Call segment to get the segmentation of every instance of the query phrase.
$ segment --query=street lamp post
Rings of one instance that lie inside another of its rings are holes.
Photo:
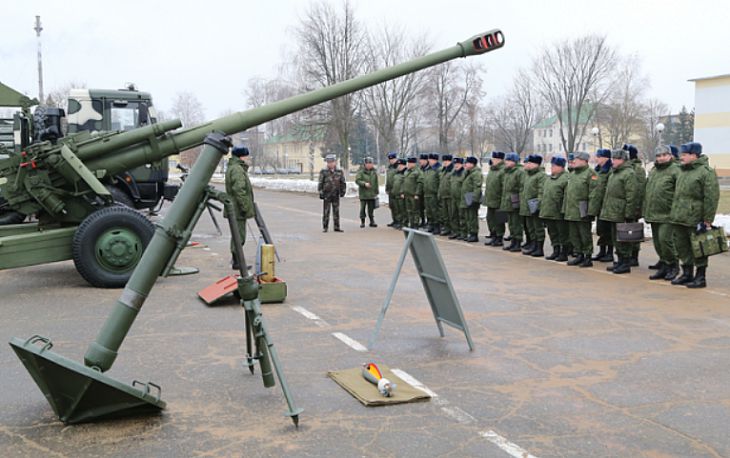
[[[600,129],[597,127],[593,127],[591,130],[591,134],[593,135],[594,139],[594,146],[596,143],[596,139],[598,142],[598,148],[602,148],[602,139],[600,133]]]
[[[662,134],[665,129],[665,125],[663,123],[659,122],[660,123],[657,123],[655,127],[657,132],[658,132],[659,145],[663,144]]]

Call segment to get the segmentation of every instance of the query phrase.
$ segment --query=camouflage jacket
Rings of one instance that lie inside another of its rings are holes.
[[[435,197],[438,195],[440,174],[440,164],[436,163],[434,166],[430,166],[425,169],[423,173],[424,179],[424,195],[430,197]]]
[[[255,216],[255,211],[253,203],[253,190],[248,175],[248,165],[237,157],[233,156],[229,160],[225,178],[225,188],[232,201],[237,219],[244,220]]]
[[[404,181],[402,189],[402,193],[408,197],[419,196],[423,196],[423,173],[420,168],[417,166],[410,169],[406,169],[404,176]]]
[[[390,164],[386,171],[386,177],[385,192],[388,194],[394,193],[393,188],[392,190],[393,185],[393,181],[396,173],[397,173],[397,164]]]
[[[441,167],[440,172],[438,195],[438,199],[451,199],[450,182],[451,173],[453,169],[453,164],[446,167]]]
[[[376,169],[367,170],[366,168],[362,167],[358,172],[355,179],[358,189],[359,200],[371,200],[376,198],[379,193],[379,181]],[[369,183],[370,187],[365,186]]]
[[[318,190],[322,199],[338,199],[346,194],[346,179],[343,170],[336,168],[332,170],[326,167],[320,171],[319,177]]]

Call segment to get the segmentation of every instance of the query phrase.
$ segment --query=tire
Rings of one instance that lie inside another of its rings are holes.
[[[101,209],[91,214],[84,219],[74,234],[72,242],[72,256],[76,269],[85,280],[94,287],[107,288],[120,288],[126,284],[154,233],[154,226],[144,215],[128,207],[119,205]]]
[[[114,186],[107,186],[107,190],[108,189],[113,199],[116,204],[120,204],[128,207],[134,209],[135,207],[134,201],[132,199],[126,192],[118,187]]]
[[[0,225],[21,224],[27,216],[12,210],[8,210],[1,208],[6,202],[5,198],[0,197]]]

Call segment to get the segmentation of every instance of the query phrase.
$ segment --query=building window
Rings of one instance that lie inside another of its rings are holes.
[[[549,131],[549,135],[552,139],[553,133],[552,129],[551,128]]]

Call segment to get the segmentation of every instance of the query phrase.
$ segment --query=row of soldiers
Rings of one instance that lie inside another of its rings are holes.
[[[691,245],[692,231],[701,232],[711,228],[719,201],[719,186],[717,177],[698,143],[689,143],[677,148],[672,145],[662,145],[656,149],[654,166],[648,176],[635,146],[627,145],[617,150],[599,149],[595,155],[596,168],[589,167],[590,155],[584,152],[569,154],[567,158],[555,156],[550,160],[550,176],[545,173],[542,155],[529,155],[522,161],[517,153],[493,152],[485,180],[476,157],[461,158],[443,154],[440,164],[438,154],[421,155],[417,166],[415,156],[404,160],[391,153],[386,184],[393,220],[390,226],[418,228],[468,242],[478,242],[478,213],[480,204],[486,206],[489,235],[485,245],[581,267],[592,267],[593,261],[610,262],[607,270],[617,274],[629,273],[638,263],[640,242],[621,242],[618,232],[619,224],[637,222],[642,218],[651,225],[654,246],[660,260],[649,268],[657,271],[649,279],[670,281],[675,285],[699,288],[706,286],[707,257],[694,257]],[[546,256],[544,252],[546,228],[553,252]],[[594,256],[592,226],[595,219],[598,251]]]

